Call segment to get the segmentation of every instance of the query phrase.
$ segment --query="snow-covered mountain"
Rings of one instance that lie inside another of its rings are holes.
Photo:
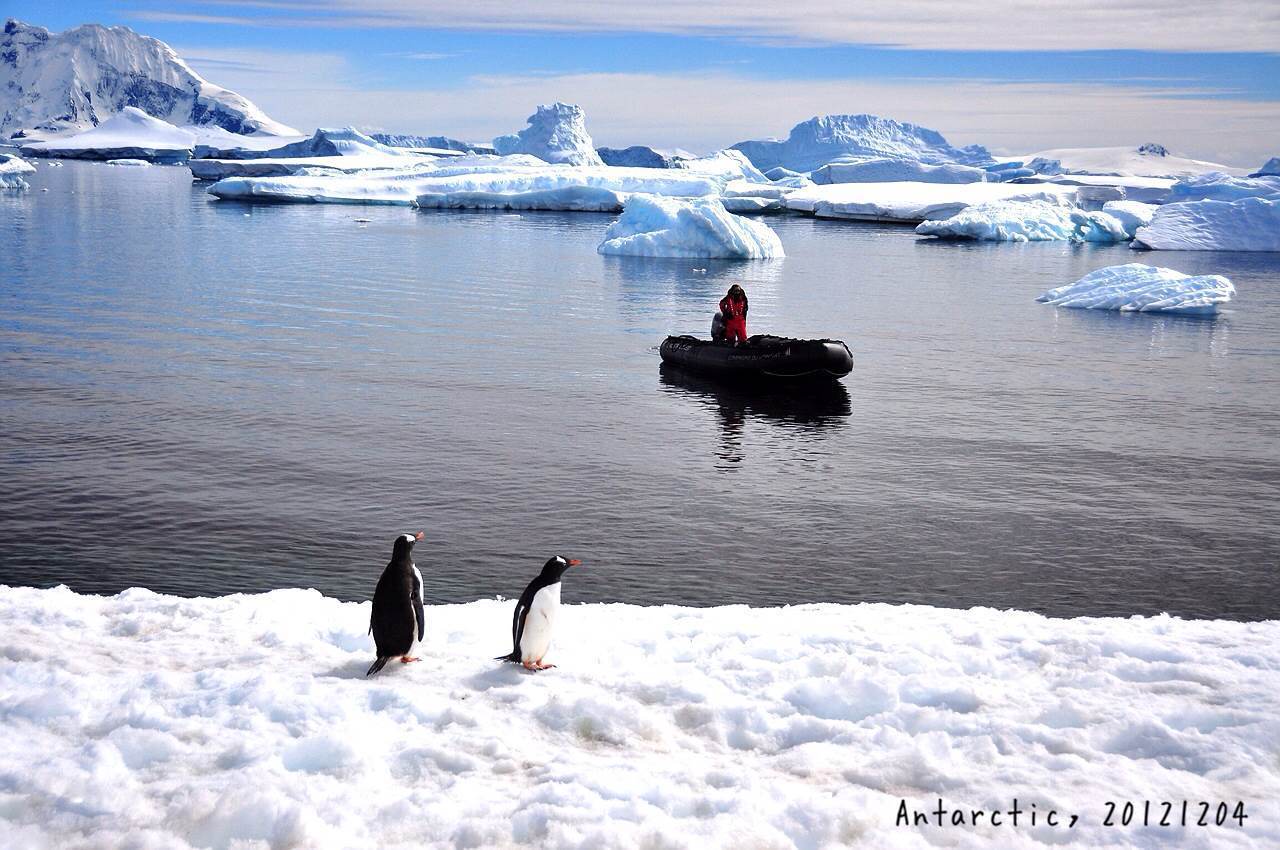
[[[1001,157],[1002,161],[1022,164],[1036,173],[1044,175],[1083,174],[1181,179],[1186,177],[1213,172],[1243,174],[1245,170],[1216,163],[1180,157],[1169,152],[1164,146],[1154,143],[1148,143],[1135,147],[1104,147],[1052,149],[1016,157]]]
[[[298,135],[296,130],[273,120],[245,97],[212,84],[200,77],[167,44],[120,26],[83,25],[58,33],[10,19],[6,22],[0,42],[0,136],[7,137],[17,133],[41,135],[87,129],[100,124],[130,106],[173,125],[212,126],[240,134]]]
[[[991,162],[992,158],[986,149],[977,145],[960,148],[953,147],[938,131],[868,114],[814,117],[793,127],[787,139],[748,140],[731,146],[745,154],[758,169],[765,171],[781,166],[799,172],[811,171],[837,159],[878,158],[908,159],[930,164],[955,163],[973,165]]]

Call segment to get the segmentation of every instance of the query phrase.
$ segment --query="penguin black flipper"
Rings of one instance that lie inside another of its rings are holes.
[[[388,661],[390,657],[378,657],[368,670],[365,677],[369,677],[378,672],[383,668]]]

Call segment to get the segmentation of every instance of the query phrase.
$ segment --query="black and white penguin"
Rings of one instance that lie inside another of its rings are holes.
[[[423,540],[424,532],[402,534],[395,539],[391,560],[383,571],[374,592],[369,630],[374,638],[378,657],[365,675],[370,676],[380,671],[391,658],[398,656],[403,664],[419,660],[410,654],[416,641],[423,640],[425,630],[423,584],[421,575],[412,558],[412,550],[416,542]]]
[[[542,662],[550,646],[554,624],[560,605],[561,577],[571,567],[581,564],[580,560],[556,556],[546,562],[541,572],[526,588],[516,604],[512,626],[513,650],[507,655],[499,656],[497,660],[523,663],[524,668],[536,671],[556,666]]]

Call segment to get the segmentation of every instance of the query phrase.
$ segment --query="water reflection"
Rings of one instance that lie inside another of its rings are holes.
[[[694,402],[715,412],[720,428],[720,444],[716,453],[720,461],[718,468],[733,469],[744,461],[743,431],[747,421],[753,420],[811,435],[846,423],[852,411],[850,395],[843,384],[833,381],[782,383],[754,385],[716,381],[668,364],[661,364],[659,378],[662,391]]]

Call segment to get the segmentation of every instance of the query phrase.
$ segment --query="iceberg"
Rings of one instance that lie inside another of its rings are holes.
[[[1231,172],[1235,170],[1221,164],[1175,156],[1162,146],[1154,143],[1148,143],[1135,148],[1126,146],[1052,149],[1022,156],[1002,158],[1004,162],[1020,162],[1040,175],[1079,174],[1107,176],[1128,176],[1176,179],[1214,171]]]
[[[744,180],[756,183],[766,184],[772,182],[753,165],[747,157],[737,150],[722,150],[705,156],[673,161],[672,167],[727,180]]]
[[[721,180],[691,172],[637,168],[551,166],[528,155],[489,157],[479,156],[424,162],[414,167],[349,173],[328,171],[273,178],[231,177],[217,182],[207,190],[218,198],[296,202],[416,204],[424,208],[535,209],[585,211],[619,211],[631,194],[656,194],[681,197],[718,196],[726,184]]]
[[[928,220],[918,225],[915,231],[922,235],[951,239],[1024,242],[1035,241],[1063,241],[1112,243],[1132,239],[1119,220],[1104,212],[1090,212],[1041,200],[1030,201],[998,201],[973,205],[944,220]]]
[[[757,168],[766,171],[780,166],[798,172],[810,172],[836,159],[884,158],[909,159],[931,164],[951,163],[978,164],[992,161],[990,154],[979,146],[954,148],[938,131],[869,114],[817,116],[794,126],[786,140],[770,139],[739,142],[731,147],[743,152]]]
[[[1185,179],[1174,184],[1165,198],[1165,203],[1176,203],[1188,201],[1210,200],[1231,201],[1252,197],[1258,197],[1275,199],[1280,198],[1280,177],[1265,176],[1254,178],[1239,177],[1220,173],[1209,173]]]
[[[370,605],[294,590],[187,599],[134,588],[114,596],[80,595],[69,590],[2,587],[0,593],[1,776],[6,777],[0,829],[8,848],[518,848],[839,848],[873,850],[940,847],[925,836],[949,835],[952,848],[1119,847],[1135,834],[1102,825],[1102,799],[1140,799],[1152,789],[1184,789],[1196,799],[1245,801],[1250,820],[1195,835],[1229,835],[1239,850],[1280,847],[1280,824],[1266,808],[1280,793],[1274,761],[1276,717],[1280,717],[1280,621],[1240,622],[1154,617],[1056,619],[1021,611],[876,604],[688,607],[589,603],[562,606],[550,659],[558,668],[534,676],[491,659],[510,646],[511,600],[427,606],[423,664],[395,665],[368,681]],[[1039,807],[1041,823],[1018,830],[894,826],[899,805],[931,810],[940,794],[955,808]],[[1070,830],[1043,825],[1048,809],[1089,814]],[[1219,846],[1206,836],[1182,845]]]
[[[1103,204],[1102,211],[1107,213],[1120,222],[1129,238],[1133,238],[1138,228],[1149,224],[1159,205],[1136,201],[1124,200],[1122,201],[1109,201]]]
[[[1257,171],[1247,176],[1254,178],[1269,176],[1280,176],[1280,157],[1274,157],[1270,159]]]
[[[425,150],[430,152],[445,151],[479,154],[494,154],[495,152],[491,144],[467,142],[445,136],[426,136],[407,134],[379,133],[370,133],[369,137],[382,144],[391,147],[416,149],[420,151]]]
[[[911,182],[889,183],[846,183],[798,189],[788,195],[785,202],[788,209],[822,218],[835,218],[912,223],[949,218],[968,206],[995,201],[1041,201],[1064,206],[1079,206],[1077,187],[1042,184],[1022,185],[1003,183],[939,184]]]
[[[932,165],[911,159],[875,158],[855,160],[835,160],[813,171],[809,176],[815,184],[895,182],[955,183],[968,183],[985,182],[989,176],[984,169],[951,163]]]
[[[234,152],[233,159],[192,159],[188,164],[194,177],[199,180],[212,181],[234,176],[279,176],[296,174],[304,170],[321,168],[341,172],[394,169],[435,161],[440,156],[430,156],[413,149],[386,146],[352,128],[338,129],[317,129],[311,138],[265,150],[242,149]],[[468,155],[446,150],[440,153],[447,157],[462,159]],[[198,148],[197,153],[206,151]]]
[[[602,147],[596,150],[605,165],[627,167],[674,168],[679,161],[697,158],[684,150],[666,151],[640,145],[635,145],[622,149]]]
[[[22,154],[40,157],[56,157],[106,160],[126,158],[173,162],[189,158],[195,143],[195,134],[153,117],[135,107],[129,106],[98,126],[82,132],[48,141],[26,143],[21,147]]]
[[[687,200],[646,195],[634,195],[627,200],[622,216],[606,230],[605,239],[597,248],[600,254],[658,257],[751,259],[785,257],[780,240],[769,226],[729,213],[719,199],[712,198]]]
[[[36,172],[34,166],[19,157],[7,154],[0,154],[0,190],[26,190],[31,188],[22,175]]]
[[[121,159],[115,159],[107,160],[105,164],[111,166],[138,167],[148,167],[152,164],[145,160],[123,158]]]
[[[497,155],[528,154],[550,163],[563,163],[573,165],[604,165],[603,161],[598,154],[586,129],[585,114],[579,106],[557,102],[550,105],[539,105],[528,119],[529,126],[515,134],[500,136],[494,139],[493,146]]]
[[[1220,275],[1190,276],[1171,269],[1148,266],[1137,262],[1098,269],[1074,283],[1047,291],[1038,297],[1038,301],[1064,307],[1086,309],[1113,310],[1124,312],[1161,312],[1194,315],[1214,315],[1220,304],[1230,301],[1236,290],[1231,281]]]
[[[1163,250],[1280,252],[1280,200],[1253,197],[1235,201],[1204,200],[1167,204],[1158,208],[1149,225],[1139,229],[1131,247],[1142,249]]]

